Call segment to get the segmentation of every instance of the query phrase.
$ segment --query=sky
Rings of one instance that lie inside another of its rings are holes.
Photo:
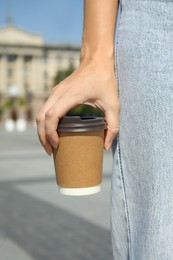
[[[55,42],[72,43],[81,44],[83,25],[83,0],[0,0],[0,27],[6,24],[6,18],[9,14],[13,17],[13,22],[15,25],[28,31],[38,33],[42,35],[46,42]]]

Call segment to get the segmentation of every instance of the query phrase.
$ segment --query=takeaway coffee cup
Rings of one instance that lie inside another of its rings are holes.
[[[58,149],[54,149],[54,161],[56,176],[57,184],[58,184],[60,193],[66,195],[86,195],[93,194],[99,192],[101,188],[102,176],[103,154],[104,130],[107,128],[104,119],[101,117],[92,117],[70,116],[65,116],[60,120],[57,131],[59,136],[59,144]]]

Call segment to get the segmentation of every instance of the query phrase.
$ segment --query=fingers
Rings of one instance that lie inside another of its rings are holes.
[[[38,132],[39,137],[40,141],[47,153],[50,153],[50,149],[52,152],[52,147],[56,149],[58,146],[59,140],[57,132],[57,129],[60,118],[66,114],[69,110],[79,103],[76,96],[70,98],[69,96],[64,96],[64,97],[60,99],[49,108],[45,113],[44,118],[41,119],[37,118]]]
[[[41,122],[37,122],[37,132],[40,142],[44,148],[45,150],[48,154],[49,155],[51,155],[53,151],[52,147],[46,138],[45,131],[44,123],[43,126]]]
[[[109,150],[113,140],[117,134],[119,130],[119,124],[118,120],[119,116],[119,106],[117,101],[115,97],[116,95],[114,86],[112,87],[111,83],[109,89],[104,87],[108,85],[106,80],[102,87],[98,87],[103,82],[94,77],[92,71],[88,71],[88,66],[86,71],[79,72],[82,74],[75,74],[71,76],[61,83],[56,86],[53,90],[50,96],[41,110],[38,115],[36,120],[37,122],[37,129],[39,138],[41,143],[48,154],[52,153],[54,148],[58,147],[59,140],[57,132],[57,129],[60,118],[64,116],[69,110],[76,106],[84,103],[92,106],[101,108],[105,113],[105,118],[108,128],[105,132],[104,149]],[[81,78],[84,83],[84,87],[81,83]],[[80,75],[77,77],[74,75]]]
[[[37,124],[37,132],[40,142],[48,154],[49,154],[50,156],[53,151],[52,147],[55,147],[55,145],[52,145],[48,140],[46,135],[45,126],[45,118],[46,113],[51,107],[54,103],[55,103],[62,97],[65,90],[63,87],[62,83],[60,82],[57,86],[53,88],[52,92],[37,116],[36,120]],[[57,93],[57,88],[58,90],[58,96]],[[49,135],[50,133],[51,132],[47,133]],[[58,139],[58,135],[57,138]],[[57,141],[58,144],[58,140]],[[48,115],[49,117],[49,114]]]
[[[118,127],[116,128],[112,128],[112,130],[109,126],[108,128],[105,132],[105,138],[104,147],[107,152],[109,150],[114,139],[118,133],[119,132],[119,128]]]
[[[60,118],[64,116],[68,111],[79,103],[77,99],[77,97],[71,97],[65,96],[65,97],[56,102],[46,113],[45,120],[45,131],[46,137],[50,143],[54,148],[57,148],[58,144],[58,139],[57,132],[56,132]]]
[[[105,115],[105,120],[107,124],[107,130],[105,131],[104,148],[107,152],[109,150],[114,139],[118,133],[119,131],[119,112],[120,108],[118,104],[115,106],[117,107],[112,110],[107,112],[106,110]]]

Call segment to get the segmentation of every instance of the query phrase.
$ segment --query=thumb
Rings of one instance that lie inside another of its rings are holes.
[[[104,147],[107,152],[109,150],[114,139],[118,133],[119,131],[119,109],[114,110],[113,112],[109,112],[105,113],[105,120],[107,124],[107,130],[105,132],[104,143]]]

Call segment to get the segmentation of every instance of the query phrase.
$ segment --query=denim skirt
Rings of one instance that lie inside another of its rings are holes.
[[[114,260],[173,260],[173,0],[120,0],[119,5],[119,17],[117,26],[115,46],[116,74],[120,103],[119,133],[112,143],[113,163],[111,189],[111,231],[112,245]]]

